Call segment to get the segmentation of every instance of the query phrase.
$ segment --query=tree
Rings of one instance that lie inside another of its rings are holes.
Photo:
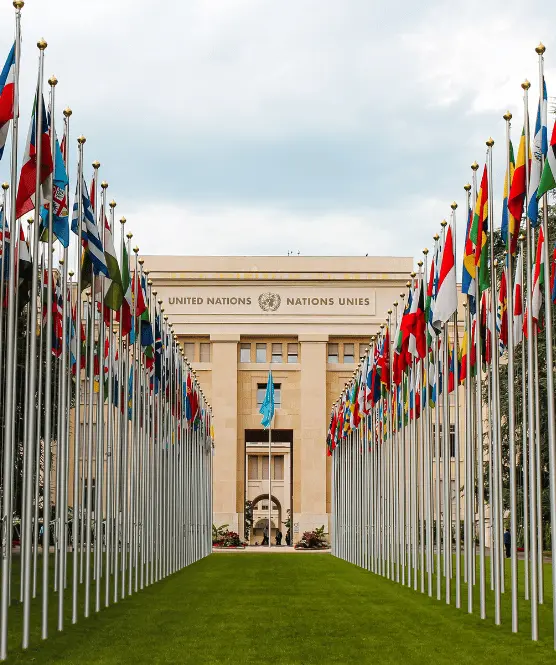
[[[547,377],[546,348],[546,339],[543,326],[537,337],[539,402],[539,427],[540,437],[539,454],[541,477],[541,496],[544,548],[550,547],[550,512],[548,463],[549,459],[548,446],[548,415],[546,381]],[[534,366],[530,367],[526,357],[525,368],[525,385],[522,378],[522,353],[527,354],[525,341],[514,349],[514,383],[513,387],[517,468],[518,538],[521,543],[523,534],[520,515],[523,511],[523,440],[524,433],[523,418],[524,396],[528,395],[527,385],[528,371],[534,371]],[[505,511],[510,510],[509,463],[509,403],[508,368],[506,360],[502,359],[499,372],[500,390],[502,463],[503,501]],[[498,275],[504,262],[504,253],[505,247],[499,231],[494,234],[494,254],[498,261]],[[552,244],[556,236],[556,206],[549,206],[548,234]],[[556,348],[556,331],[553,325],[552,349]],[[550,279],[550,264],[546,269],[545,279]],[[486,386],[483,386],[483,401],[487,401]],[[512,306],[512,296],[508,293],[508,307]],[[552,247],[549,243],[549,255],[552,255]],[[488,482],[488,472],[484,475]],[[487,494],[489,489],[487,481]]]

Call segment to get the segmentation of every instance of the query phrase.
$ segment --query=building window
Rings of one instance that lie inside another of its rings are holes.
[[[258,456],[254,455],[248,455],[248,480],[256,480],[259,478],[258,463]]]
[[[256,362],[259,363],[265,363],[267,360],[267,345],[264,343],[257,343],[256,346]]]
[[[274,363],[282,363],[282,343],[272,343],[272,347],[271,362]]]
[[[185,342],[184,345],[184,352],[186,357],[190,362],[194,362],[195,360],[195,343],[193,342]]]
[[[257,406],[260,407],[263,403],[266,391],[267,386],[266,382],[262,384],[257,384]],[[279,409],[281,402],[281,384],[274,383],[274,397],[275,407]]]
[[[365,356],[367,348],[368,348],[368,344],[362,343],[359,346],[359,356],[360,358],[364,356]]]
[[[298,363],[298,343],[288,343],[287,348],[287,363]]]
[[[336,343],[329,343],[328,346],[328,363],[338,363],[339,359],[338,354],[338,349],[339,345]]]
[[[450,428],[450,436],[449,440],[450,450],[450,457],[453,458],[455,457],[455,425],[451,423]],[[439,443],[440,447],[440,458],[443,458],[443,451],[445,444],[442,437],[443,428],[441,423],[440,425],[439,430],[440,439]],[[434,422],[432,425],[432,436],[433,456],[436,449],[435,436],[436,425]]]
[[[345,343],[343,348],[344,352],[343,361],[345,363],[354,363],[355,360],[354,355],[354,346],[356,346],[352,343]]]
[[[284,480],[284,455],[277,455],[273,457],[273,480]]]
[[[200,362],[210,363],[211,361],[211,344],[209,343],[200,343]]]
[[[251,344],[246,343],[242,343],[240,347],[240,362],[243,363],[247,363],[251,362]]]
[[[268,511],[269,508],[268,503],[261,503],[261,507],[260,510],[264,511]]]
[[[269,463],[268,456],[261,456],[262,466],[262,479],[264,480],[268,480],[269,476]],[[268,509],[268,503],[265,508]]]

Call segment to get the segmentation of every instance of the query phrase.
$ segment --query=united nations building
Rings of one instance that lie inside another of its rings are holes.
[[[368,344],[370,335],[384,322],[384,314],[404,289],[413,265],[412,258],[366,257],[223,257],[147,256],[144,261],[149,275],[200,382],[215,415],[214,498],[214,525],[228,524],[243,537],[245,502],[252,501],[254,522],[250,543],[261,543],[268,513],[269,472],[271,482],[273,538],[279,528],[285,535],[288,513],[293,507],[294,542],[304,531],[324,525],[328,531],[331,508],[330,464],[325,452],[325,440],[330,410]],[[269,369],[272,369],[277,414],[272,426],[271,463],[269,470],[269,435],[261,426],[260,406],[264,397]]]

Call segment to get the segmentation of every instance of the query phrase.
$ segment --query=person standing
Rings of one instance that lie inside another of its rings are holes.
[[[509,527],[507,527],[503,535],[503,541],[505,549],[506,558],[510,558],[511,556],[511,533]]]

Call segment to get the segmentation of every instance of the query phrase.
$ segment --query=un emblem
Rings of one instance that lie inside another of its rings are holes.
[[[260,294],[258,299],[259,305],[264,312],[273,312],[277,311],[281,303],[281,299],[279,295],[275,293],[268,292]]]

